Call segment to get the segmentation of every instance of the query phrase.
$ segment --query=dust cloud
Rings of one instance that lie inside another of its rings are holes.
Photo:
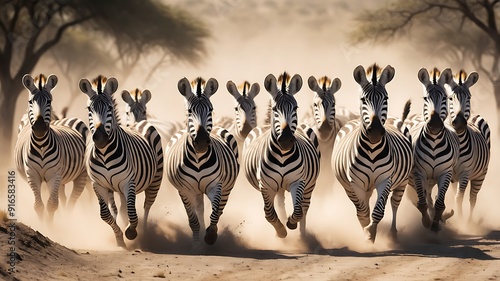
[[[304,81],[311,75],[337,77],[342,80],[342,87],[336,95],[337,103],[357,113],[359,87],[352,78],[352,71],[359,63],[367,67],[375,62],[384,67],[389,64],[396,68],[396,77],[387,86],[389,94],[389,114],[400,117],[405,101],[410,98],[414,101],[411,113],[420,113],[422,86],[415,75],[421,67],[448,67],[448,63],[418,52],[408,43],[402,42],[380,45],[365,44],[352,46],[345,35],[353,25],[352,12],[369,1],[295,1],[291,4],[262,1],[167,1],[171,4],[187,8],[198,18],[206,20],[214,36],[208,43],[207,59],[197,65],[172,64],[156,72],[147,85],[140,85],[149,66],[145,61],[138,65],[133,79],[122,81],[119,74],[101,74],[118,77],[120,89],[149,88],[154,96],[147,109],[160,120],[184,120],[184,102],[177,90],[177,81],[184,76],[191,80],[200,75],[206,79],[213,77],[219,80],[219,91],[212,99],[216,115],[233,115],[234,100],[225,90],[225,84],[229,79],[238,84],[245,80],[262,83],[265,76],[270,73],[277,75],[284,71],[301,74]],[[482,235],[500,226],[500,213],[497,208],[500,193],[494,177],[499,165],[497,145],[498,135],[494,104],[485,102],[493,96],[485,77],[473,89],[473,110],[482,114],[491,125],[493,147],[489,173],[479,194],[474,223],[467,225],[454,216],[437,236],[430,233],[421,226],[419,213],[406,197],[402,201],[398,215],[399,240],[395,243],[388,238],[392,215],[390,204],[386,208],[385,217],[379,225],[375,245],[365,242],[362,230],[356,217],[354,207],[337,181],[331,179],[318,183],[307,217],[308,238],[301,240],[297,230],[289,231],[285,239],[276,238],[274,228],[264,219],[263,202],[260,193],[250,186],[241,172],[219,223],[219,238],[215,246],[205,246],[200,252],[211,254],[242,255],[248,251],[258,256],[259,251],[278,251],[284,253],[308,253],[329,254],[336,253],[335,249],[348,249],[360,252],[373,252],[412,247],[418,243],[441,242],[459,237]],[[33,209],[33,194],[25,182],[18,175],[18,219],[65,246],[76,249],[116,250],[112,229],[100,219],[98,201],[92,193],[85,191],[72,212],[60,205],[52,226],[39,221]],[[149,223],[146,232],[140,231],[137,241],[126,241],[129,247],[162,253],[191,253],[191,234],[184,208],[177,193],[165,177],[159,195],[151,210]],[[305,82],[297,97],[300,117],[309,109],[313,95]],[[87,120],[85,108],[86,97],[80,94],[68,114]],[[262,86],[261,92],[256,98],[259,122],[263,121],[269,96]],[[66,102],[65,87],[73,87],[62,82],[54,91],[54,107],[61,108]],[[26,107],[23,96],[18,104],[16,119],[20,118]],[[40,64],[34,73],[57,73],[57,69],[49,69]],[[141,193],[136,201],[141,224],[143,197]],[[446,205],[453,207],[453,192],[450,187]],[[464,213],[469,214],[467,195],[464,201]],[[291,201],[287,193],[287,211],[291,212]],[[206,201],[205,216],[207,221],[210,210]]]

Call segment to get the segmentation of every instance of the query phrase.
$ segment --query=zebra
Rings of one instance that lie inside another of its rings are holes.
[[[421,213],[423,226],[439,233],[440,227],[440,221],[443,221],[454,213],[444,214],[445,206],[445,196],[453,175],[453,170],[457,162],[459,154],[459,140],[457,134],[444,122],[448,115],[447,93],[444,87],[452,78],[451,70],[447,68],[441,72],[435,67],[430,75],[426,68],[421,68],[418,73],[418,78],[424,87],[424,95],[423,114],[414,115],[405,121],[405,125],[410,131],[414,156],[414,163],[410,177],[409,184],[416,193],[418,199],[415,198],[415,193],[409,194],[413,203]],[[438,185],[436,200],[433,203],[432,194],[434,184]]]
[[[234,136],[238,143],[238,147],[239,151],[242,151],[243,144],[246,137],[251,130],[257,126],[256,105],[254,99],[260,92],[260,87],[258,83],[251,84],[247,81],[238,87],[236,85],[233,81],[227,81],[226,86],[227,90],[234,98],[236,102],[235,111],[235,118],[225,116],[217,118],[214,123],[219,126],[228,130]]]
[[[136,238],[138,221],[135,204],[136,194],[145,191],[144,214],[144,222],[142,226],[146,227],[150,209],[154,202],[161,184],[163,173],[163,151],[160,137],[155,128],[145,121],[141,121],[130,128],[119,126],[113,94],[117,90],[118,82],[116,78],[112,77],[108,79],[100,75],[91,83],[85,78],[81,79],[79,85],[80,90],[88,96],[87,108],[88,108],[89,127],[92,134],[92,140],[88,143],[85,160],[88,173],[92,182],[94,190],[99,202],[101,219],[112,227],[118,247],[126,248],[122,232],[116,221],[116,210],[111,214],[107,202],[113,203],[113,192],[119,193],[122,202],[127,202],[122,205],[120,215],[127,214],[129,223],[125,232],[126,239],[132,240]]]
[[[47,184],[50,193],[47,203],[48,218],[49,222],[53,221],[53,216],[59,205],[59,196],[65,201],[64,185],[72,181],[73,187],[69,202],[69,208],[73,207],[80,196],[87,182],[87,175],[84,163],[85,145],[88,132],[88,128],[82,120],[75,118],[66,118],[55,121],[52,109],[52,91],[59,81],[56,75],[50,75],[46,78],[42,73],[34,79],[27,73],[22,79],[23,86],[29,91],[28,112],[23,118],[14,151],[14,156],[17,168],[22,177],[26,179],[34,194],[35,199],[34,208],[39,218],[43,220],[44,206],[41,196],[41,185],[44,180]]]
[[[270,126],[255,127],[245,139],[243,153],[243,160],[246,178],[254,188],[261,192],[264,202],[265,219],[274,227],[278,238],[286,238],[287,231],[280,219],[285,219],[284,196],[285,189],[290,192],[293,204],[293,213],[288,217],[286,225],[291,230],[296,229],[299,221],[301,238],[306,236],[306,217],[320,168],[320,156],[319,145],[315,134],[310,127],[298,127],[297,116],[297,102],[294,96],[302,87],[302,78],[297,74],[291,77],[285,71],[277,80],[273,74],[269,74],[264,81],[265,88],[270,94],[272,98],[272,113]],[[274,201],[277,194],[279,215],[275,212]],[[281,83],[279,89],[277,83]]]
[[[173,135],[184,127],[184,123],[177,121],[164,121],[156,118],[149,113],[146,104],[151,100],[152,94],[148,89],[142,91],[137,88],[132,91],[123,90],[121,95],[126,104],[125,112],[126,114],[126,125],[129,127],[141,121],[146,120],[152,125],[154,126],[160,135],[163,141],[168,142]]]
[[[219,87],[216,79],[212,78],[206,81],[202,78],[198,77],[190,83],[187,78],[180,79],[178,83],[178,90],[185,100],[187,112],[187,128],[180,131],[172,137],[165,150],[166,164],[166,174],[171,184],[176,188],[183,203],[188,217],[190,227],[192,231],[193,250],[200,246],[199,231],[205,228],[203,194],[207,196],[211,202],[212,212],[210,216],[210,224],[205,233],[204,240],[206,244],[212,245],[217,241],[218,222],[222,214],[234,185],[239,171],[238,152],[237,143],[233,135],[223,128],[212,126],[212,115],[213,107],[209,97],[214,95]]]
[[[366,70],[360,65],[354,69],[353,74],[355,80],[361,87],[360,119],[349,121],[337,134],[335,145],[332,155],[331,162],[335,176],[344,188],[347,195],[356,208],[357,217],[368,241],[374,242],[376,237],[378,224],[384,216],[386,203],[391,191],[392,222],[390,231],[392,238],[396,240],[397,232],[396,221],[398,208],[407,184],[413,158],[410,137],[407,130],[402,132],[394,124],[396,122],[387,117],[388,109],[388,94],[385,87],[393,78],[396,70],[388,64],[382,71],[376,63]],[[374,190],[377,190],[377,200],[370,217],[370,211],[369,200]],[[367,75],[372,75],[371,81],[367,81]]]
[[[471,116],[471,106],[470,104],[471,94],[469,89],[478,81],[479,77],[478,73],[472,72],[467,76],[466,71],[460,70],[456,77],[458,84],[452,78],[448,83],[451,90],[449,107],[452,126],[457,134],[460,142],[460,154],[458,159],[458,163],[454,166],[453,172],[452,185],[456,186],[458,181],[458,188],[456,189],[455,204],[457,208],[458,216],[462,218],[462,207],[465,190],[469,181],[471,186],[469,199],[470,203],[470,208],[469,221],[471,221],[475,207],[478,193],[481,188],[487,172],[490,158],[490,132],[488,124],[481,116],[477,115]]]
[[[310,76],[308,80],[308,86],[314,93],[313,102],[311,107],[311,111],[306,113],[304,117],[303,122],[312,128],[317,137],[320,146],[321,158],[321,164],[320,179],[323,175],[326,181],[331,182],[332,173],[331,162],[331,157],[337,132],[349,121],[360,117],[356,114],[343,107],[337,109],[334,94],[341,88],[341,81],[339,78],[331,79],[325,75],[317,80],[314,76]]]

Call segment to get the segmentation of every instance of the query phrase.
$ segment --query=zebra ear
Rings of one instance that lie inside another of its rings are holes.
[[[36,89],[36,86],[34,85],[34,81],[30,74],[25,74],[22,79],[22,82],[25,88],[32,92]]]
[[[382,72],[379,81],[379,85],[380,83],[383,87],[393,79],[395,74],[395,70],[391,65],[387,65]]]
[[[311,90],[315,92],[321,91],[321,89],[319,87],[317,80],[314,76],[310,76],[308,79],[308,85]]]
[[[366,78],[366,72],[363,66],[361,65],[360,65],[356,67],[353,72],[353,76],[356,82],[362,87],[370,83],[368,81]]]
[[[299,74],[295,74],[291,79],[288,88],[288,94],[293,95],[300,91],[301,88],[303,83],[301,76]]]
[[[478,81],[479,77],[479,74],[477,72],[473,72],[469,74],[466,80],[463,84],[469,88],[474,85]]]
[[[450,68],[446,68],[446,69],[442,71],[439,78],[438,83],[439,84],[443,86],[446,84],[448,84],[453,78],[452,73]]]
[[[146,105],[151,99],[152,96],[150,91],[146,89],[142,92],[141,99],[139,101],[142,105]]]
[[[187,99],[194,95],[193,94],[191,87],[191,85],[188,79],[184,77],[178,82],[178,89],[181,94],[182,95]]]
[[[112,77],[108,79],[107,79],[105,87],[103,92],[111,96],[117,90],[118,86],[118,82],[116,78]]]
[[[226,84],[226,87],[229,93],[237,100],[242,96],[239,92],[234,82],[230,81],[229,80]]]
[[[421,68],[418,73],[418,78],[421,83],[426,87],[430,84],[431,84],[429,76],[429,74],[426,68]]]
[[[135,101],[134,100],[131,96],[129,92],[127,90],[123,90],[121,94],[121,96],[123,100],[124,101],[129,105],[133,105]]]
[[[79,83],[79,87],[82,92],[84,93],[90,98],[96,94],[96,93],[92,88],[91,84],[88,79],[82,78]]]
[[[270,74],[265,78],[264,83],[265,89],[270,93],[274,100],[279,91],[278,87],[277,86],[277,82],[276,77],[272,74]]]
[[[335,78],[332,82],[330,89],[330,93],[333,95],[335,93],[341,88],[342,84],[341,80],[339,78]]]
[[[218,89],[218,82],[216,79],[212,78],[210,78],[206,83],[204,91],[204,95],[208,97],[209,98],[213,95],[215,94]]]
[[[252,99],[253,99],[259,94],[260,90],[260,85],[257,83],[253,83],[251,87],[249,92],[247,94],[248,97]]]
[[[47,78],[47,81],[45,85],[46,90],[50,92],[56,86],[58,82],[58,79],[56,75],[52,74]]]

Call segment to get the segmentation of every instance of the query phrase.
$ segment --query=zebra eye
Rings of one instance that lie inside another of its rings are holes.
[[[33,104],[33,100],[29,100],[28,102],[30,105]]]
[[[295,106],[294,109],[294,111],[297,111],[299,107],[297,106]]]

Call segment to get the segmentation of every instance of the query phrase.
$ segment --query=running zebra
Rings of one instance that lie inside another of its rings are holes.
[[[200,246],[199,237],[200,228],[205,229],[204,206],[203,194],[207,196],[211,202],[212,212],[210,216],[210,224],[206,231],[204,238],[205,243],[211,245],[216,242],[218,229],[217,225],[225,207],[239,172],[238,151],[236,139],[226,130],[219,127],[212,127],[212,114],[213,108],[209,98],[218,90],[218,81],[212,78],[206,81],[199,77],[190,83],[185,77],[178,82],[178,91],[184,96],[187,110],[187,128],[176,133],[171,139],[166,149],[166,173],[170,182],[176,188],[185,207],[193,237],[193,248]]]
[[[92,134],[92,139],[87,146],[86,159],[87,170],[92,181],[93,187],[99,202],[101,219],[112,227],[119,247],[126,248],[121,230],[116,222],[116,210],[111,214],[107,203],[114,204],[113,192],[119,193],[122,202],[121,215],[127,213],[129,223],[125,232],[127,239],[131,240],[136,238],[138,221],[135,204],[136,194],[145,191],[144,214],[144,226],[146,226],[150,209],[155,200],[162,181],[163,169],[163,152],[160,137],[155,128],[145,121],[140,122],[131,128],[119,127],[113,95],[118,86],[118,81],[114,78],[108,78],[99,76],[93,81],[93,85],[86,79],[81,79],[79,84],[80,90],[89,97],[87,104],[90,130]]]
[[[251,130],[257,126],[256,106],[254,99],[260,91],[260,87],[258,83],[251,84],[247,81],[238,87],[231,81],[227,81],[226,87],[228,91],[234,98],[236,102],[235,113],[235,118],[228,117],[226,116],[217,118],[215,121],[216,125],[226,129],[234,136],[238,143],[238,147],[239,151],[242,151],[243,144],[246,137]]]
[[[39,218],[43,219],[44,207],[41,196],[41,185],[44,180],[47,184],[50,193],[47,203],[49,221],[53,220],[54,213],[59,205],[59,196],[65,195],[64,185],[73,181],[73,188],[68,205],[72,208],[85,187],[87,176],[84,163],[85,146],[88,129],[84,122],[76,118],[68,118],[52,121],[52,91],[57,84],[58,80],[57,76],[51,75],[47,78],[41,74],[34,79],[27,73],[22,80],[23,85],[29,92],[28,113],[22,122],[14,152],[15,160],[19,173],[26,179],[34,194],[35,198],[34,208]]]
[[[311,127],[316,135],[320,146],[321,158],[321,168],[320,177],[325,176],[325,180],[330,182],[333,175],[331,165],[331,157],[337,133],[348,121],[359,118],[359,115],[351,112],[345,108],[336,108],[335,96],[333,95],[341,88],[341,82],[339,78],[331,79],[325,75],[317,80],[314,76],[310,76],[308,80],[308,86],[314,93],[313,101],[311,109],[304,117],[304,123]]]
[[[445,196],[453,175],[453,169],[457,163],[459,152],[459,138],[444,122],[448,115],[447,93],[444,87],[452,78],[451,70],[447,68],[441,72],[435,68],[430,75],[426,68],[421,68],[418,73],[418,78],[424,87],[424,95],[423,114],[413,116],[405,121],[405,125],[411,132],[414,157],[414,163],[409,183],[416,192],[418,202],[413,191],[411,199],[421,213],[423,225],[437,233],[440,229],[440,222],[453,214],[442,215],[445,209]],[[432,198],[432,189],[436,183],[438,187],[435,203]]]
[[[407,184],[413,158],[410,138],[408,132],[402,133],[391,118],[387,118],[388,104],[388,94],[384,86],[391,81],[395,74],[394,68],[389,65],[382,70],[375,64],[366,71],[361,65],[355,68],[353,73],[355,81],[361,86],[360,120],[354,120],[347,123],[338,133],[332,157],[332,166],[337,179],[342,184],[346,193],[355,206],[358,219],[365,233],[367,239],[374,243],[376,237],[378,224],[384,216],[386,203],[390,193],[392,192],[391,200],[392,212],[391,236],[394,240],[397,234],[396,221],[398,208]],[[369,200],[374,190],[377,190],[377,200],[370,219],[370,211]],[[408,110],[404,110],[403,118],[407,116]],[[371,74],[371,81],[368,81],[366,76]]]
[[[152,96],[149,90],[142,91],[138,89],[131,91],[131,92],[124,90],[121,95],[126,104],[126,124],[129,128],[140,121],[147,120],[150,124],[154,126],[160,135],[163,142],[168,142],[173,135],[184,127],[184,123],[176,121],[165,121],[157,119],[148,112],[146,104],[150,101]]]
[[[458,136],[460,144],[460,153],[458,163],[454,166],[452,182],[454,186],[458,185],[455,201],[459,217],[462,218],[462,207],[465,190],[470,181],[470,210],[469,221],[471,221],[475,207],[478,193],[481,188],[487,172],[490,158],[490,132],[488,124],[480,115],[471,116],[471,107],[470,103],[471,97],[470,87],[474,85],[479,79],[478,73],[474,72],[468,75],[461,69],[456,78],[458,85],[452,78],[448,83],[451,89],[450,102],[449,106],[451,121],[453,127]]]
[[[270,94],[272,98],[272,118],[270,126],[258,127],[252,130],[245,140],[243,152],[245,156],[243,160],[246,178],[254,188],[261,192],[264,202],[264,210],[266,219],[275,229],[278,237],[283,238],[287,236],[287,231],[281,220],[285,218],[284,195],[285,189],[291,193],[293,205],[293,213],[288,217],[286,226],[290,229],[295,229],[300,220],[300,233],[303,238],[306,234],[306,217],[312,195],[320,169],[320,158],[319,145],[312,129],[308,127],[298,127],[297,120],[297,103],[294,95],[302,88],[302,79],[298,74],[291,77],[285,72],[281,75],[277,81],[274,75],[270,74],[266,77],[264,82],[265,88]],[[277,194],[278,205],[280,216],[275,212],[274,203]],[[277,83],[281,84],[279,89]]]

